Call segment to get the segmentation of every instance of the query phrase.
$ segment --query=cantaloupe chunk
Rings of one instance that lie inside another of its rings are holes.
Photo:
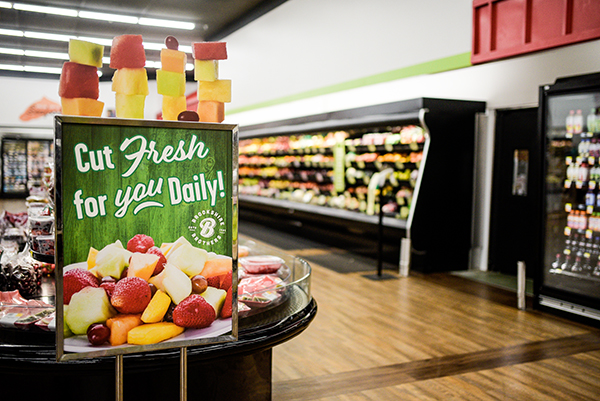
[[[120,94],[133,95],[149,95],[147,70],[144,68],[123,68],[116,71],[115,72],[112,79],[112,85],[111,87],[112,91]]]
[[[62,97],[61,100],[62,111],[61,111],[63,115],[86,116],[101,117],[103,112],[104,104],[103,102],[94,99],[88,98],[66,98]]]
[[[170,322],[161,322],[157,323],[145,324],[134,328],[128,333],[127,342],[130,344],[142,345],[153,344],[172,338],[182,333],[185,329]]]
[[[194,80],[199,81],[214,81],[218,79],[218,60],[194,60]]]
[[[119,345],[125,344],[127,341],[127,336],[129,331],[135,327],[139,326],[143,323],[141,319],[141,314],[119,314],[111,318],[106,321],[106,325],[110,328],[111,332],[109,339],[110,344],[114,346]]]
[[[163,120],[174,121],[178,121],[178,116],[183,110],[184,112],[187,108],[186,96],[179,96],[175,97],[169,96],[163,96],[162,105],[162,116]]]
[[[120,118],[132,118],[143,119],[144,115],[145,95],[129,95],[117,93],[115,97],[116,116]]]
[[[129,264],[127,274],[128,277],[137,277],[141,278],[146,281],[148,281],[152,275],[154,271],[156,265],[159,259],[159,255],[149,254],[144,254],[137,252],[132,254]]]
[[[181,73],[177,73],[160,69],[155,72],[156,74],[157,90],[158,94],[176,97],[185,95],[185,74]]]
[[[200,274],[206,278],[223,275],[227,273],[232,270],[232,258],[228,257],[223,257],[221,258],[210,259],[205,262],[203,270]]]
[[[227,103],[231,102],[231,80],[217,80],[213,81],[198,81],[197,97],[199,101],[203,101],[207,100],[220,102]]]
[[[171,298],[164,292],[160,290],[157,290],[150,302],[142,314],[141,319],[144,323],[156,323],[161,321],[166,313],[168,309],[171,302]]]
[[[70,39],[68,47],[69,61],[91,66],[99,68],[103,66],[102,59],[104,52],[104,46],[94,43],[76,39]]]
[[[161,62],[161,70],[184,74],[187,60],[187,56],[184,52],[176,50],[170,49],[162,49],[160,54]]]
[[[92,269],[96,264],[96,257],[99,251],[92,247],[91,246],[88,253],[87,262],[88,270]]]
[[[204,122],[214,122],[219,123],[223,122],[224,118],[224,103],[215,101],[199,101],[198,103],[197,112],[199,116],[199,121]]]

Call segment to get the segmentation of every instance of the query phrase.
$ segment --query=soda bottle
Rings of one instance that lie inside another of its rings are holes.
[[[583,125],[583,119],[582,110],[578,109],[575,114],[573,118],[573,134],[580,134],[582,133]]]
[[[574,110],[570,110],[569,114],[566,118],[566,130],[567,134],[573,134],[574,118],[575,111]]]
[[[582,263],[581,259],[583,259],[579,256],[576,256],[575,261],[572,266],[571,269],[572,272],[582,272]]]

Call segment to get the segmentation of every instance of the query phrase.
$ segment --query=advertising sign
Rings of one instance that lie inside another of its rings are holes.
[[[57,273],[57,360],[65,360],[120,354],[235,340],[237,336],[237,181],[238,134],[236,125],[57,116],[55,122],[56,161],[55,194]]]

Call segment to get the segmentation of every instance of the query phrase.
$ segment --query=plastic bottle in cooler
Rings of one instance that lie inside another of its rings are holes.
[[[591,133],[597,132],[596,131],[596,109],[592,108],[589,115],[587,117],[587,131]]]
[[[573,110],[571,110],[566,118],[566,132],[569,134],[573,134],[574,130],[573,131],[574,123],[574,117],[575,111]]]
[[[573,132],[574,134],[578,134],[582,133],[583,125],[583,119],[582,110],[578,109],[575,114],[573,118]]]

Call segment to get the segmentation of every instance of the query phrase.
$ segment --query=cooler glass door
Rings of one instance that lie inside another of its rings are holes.
[[[595,92],[562,93],[550,94],[543,98],[545,111],[541,117],[542,128],[545,132],[546,142],[547,168],[545,174],[546,196],[546,222],[543,272],[541,273],[542,295],[546,293],[555,298],[563,299],[597,309],[600,303],[600,123],[600,90]]]
[[[23,140],[2,139],[2,191],[6,196],[27,194],[27,142]]]

